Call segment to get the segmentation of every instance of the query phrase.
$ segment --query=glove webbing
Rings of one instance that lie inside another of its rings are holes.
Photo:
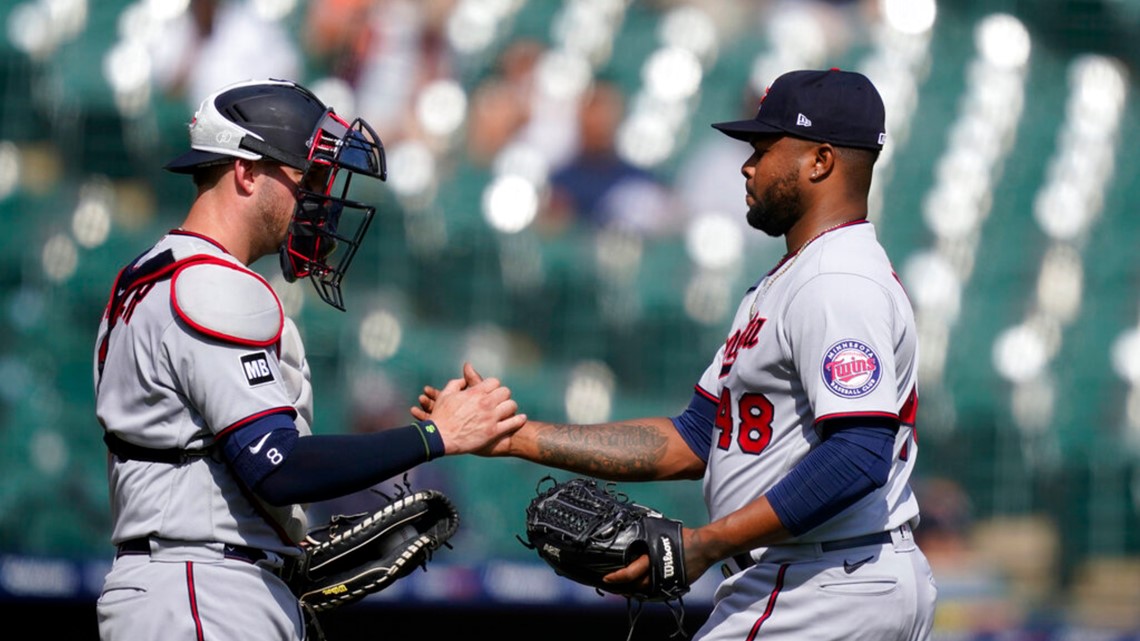
[[[683,629],[684,611],[684,604],[681,596],[674,599],[665,600],[664,603],[673,617],[676,628],[669,638],[678,638],[687,639],[689,634]],[[626,641],[631,641],[636,623],[644,608],[644,600],[633,596],[627,596],[627,616],[629,624]]]

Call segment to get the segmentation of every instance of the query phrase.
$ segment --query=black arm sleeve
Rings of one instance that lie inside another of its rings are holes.
[[[253,487],[258,495],[270,504],[278,506],[327,500],[367,488],[443,454],[443,446],[436,429],[427,430],[413,424],[364,435],[315,435],[296,439],[291,450],[280,464]]]

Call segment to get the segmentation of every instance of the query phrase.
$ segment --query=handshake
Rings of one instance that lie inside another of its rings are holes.
[[[419,421],[431,420],[439,431],[444,443],[446,455],[470,453],[487,456],[501,456],[510,453],[510,437],[527,423],[526,414],[519,414],[517,403],[512,399],[510,390],[495,378],[483,378],[470,363],[464,363],[462,377],[450,380],[441,390],[427,385],[419,397],[419,405],[411,408],[411,414]]]

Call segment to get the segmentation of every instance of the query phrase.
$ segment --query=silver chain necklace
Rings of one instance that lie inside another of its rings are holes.
[[[758,310],[759,299],[763,298],[777,280],[785,273],[789,270],[798,258],[810,244],[825,234],[853,221],[845,221],[824,229],[804,243],[789,257],[778,267],[776,271],[765,278],[762,282],[753,298],[750,308],[750,317],[756,317]]]

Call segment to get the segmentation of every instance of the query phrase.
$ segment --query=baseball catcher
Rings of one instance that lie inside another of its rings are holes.
[[[385,589],[418,567],[425,569],[435,551],[446,544],[458,528],[459,516],[451,501],[442,492],[426,489],[402,494],[376,512],[335,516],[326,524],[310,531],[302,545],[304,553],[288,581],[307,615],[309,627],[318,639],[324,638],[315,614],[348,604]]]
[[[613,484],[580,477],[560,483],[548,475],[538,482],[537,495],[526,509],[526,546],[532,549],[560,575],[598,590],[626,596],[631,606],[647,601],[676,602],[678,608],[671,605],[681,633],[682,598],[688,591],[682,544],[682,522],[664,517],[660,512],[633,502],[626,495],[616,492]],[[604,582],[603,577],[628,565],[642,555],[646,555],[650,563],[649,587]],[[631,610],[631,633],[636,616]]]

